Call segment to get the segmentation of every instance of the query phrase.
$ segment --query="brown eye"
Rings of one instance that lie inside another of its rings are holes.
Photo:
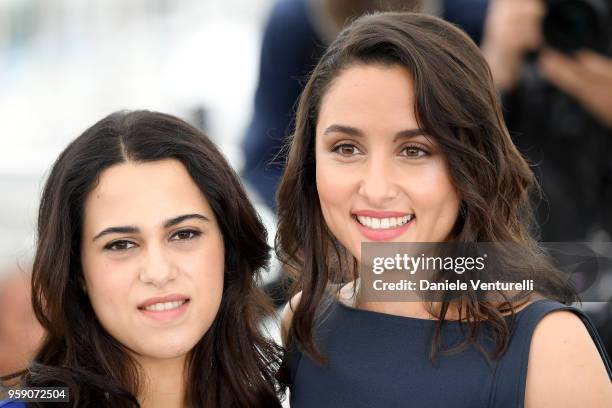
[[[169,239],[172,241],[179,241],[190,240],[195,238],[201,235],[201,232],[193,230],[181,230],[172,235],[173,236]]]
[[[108,244],[104,247],[104,249],[112,251],[122,251],[130,249],[135,247],[137,245],[136,244],[130,241],[124,240],[118,240],[120,241],[115,241]]]
[[[343,156],[353,156],[360,153],[359,149],[355,146],[350,144],[343,144],[336,146],[331,150]]]
[[[416,158],[424,156],[428,154],[428,152],[421,148],[417,146],[406,146],[402,151],[402,155],[407,157]]]

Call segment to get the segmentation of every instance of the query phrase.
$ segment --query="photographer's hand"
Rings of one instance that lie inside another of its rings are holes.
[[[567,56],[555,51],[547,49],[541,53],[538,64],[541,73],[553,84],[563,91],[572,96],[597,118],[612,129],[612,59],[602,55],[586,50],[578,52],[574,57]]]
[[[541,24],[546,12],[545,2],[541,0],[492,0],[489,5],[489,9],[485,24],[485,29],[482,44],[482,51],[490,66],[496,86],[503,91],[508,91],[513,88],[518,79],[524,55],[527,51],[539,49],[543,41],[543,36],[541,30]]]

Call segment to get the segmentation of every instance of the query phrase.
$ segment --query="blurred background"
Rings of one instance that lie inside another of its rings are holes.
[[[27,275],[33,252],[38,199],[49,167],[67,143],[103,116],[120,109],[152,109],[177,115],[202,128],[221,148],[233,166],[240,172],[273,239],[275,231],[274,194],[282,169],[280,147],[291,130],[294,105],[308,74],[329,42],[350,19],[373,10],[420,9],[458,24],[480,45],[488,61],[504,104],[504,113],[515,142],[532,163],[543,186],[545,201],[535,198],[542,241],[586,241],[594,244],[589,250],[598,251],[597,243],[610,242],[612,234],[612,55],[610,47],[611,1],[603,0],[217,0],[0,0],[0,375],[22,368],[42,334],[29,308]],[[609,302],[588,306],[610,349],[612,342],[611,306]],[[279,307],[286,300],[285,283],[280,280],[280,268],[275,263],[263,282]],[[602,284],[601,300],[612,298],[612,281]]]

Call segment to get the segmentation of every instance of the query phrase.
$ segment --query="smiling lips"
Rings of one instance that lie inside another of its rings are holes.
[[[138,305],[138,310],[147,317],[157,321],[166,321],[174,319],[183,314],[187,309],[190,302],[190,298],[184,295],[167,295],[169,296],[157,297],[153,297]]]
[[[374,241],[382,241],[391,240],[401,235],[412,223],[415,218],[414,214],[409,214],[401,212],[383,211],[367,211],[356,211],[352,213],[353,218],[362,234],[367,238]]]

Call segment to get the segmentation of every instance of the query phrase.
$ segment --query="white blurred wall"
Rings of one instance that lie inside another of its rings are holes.
[[[202,106],[207,112],[207,133],[217,142],[236,168],[241,168],[242,159],[238,144],[251,114],[262,29],[273,0],[0,0],[0,274],[19,263],[27,268],[32,252],[38,199],[47,170],[61,150],[87,127],[110,112],[121,109],[154,109],[177,115],[193,122],[196,118],[194,112]]]

